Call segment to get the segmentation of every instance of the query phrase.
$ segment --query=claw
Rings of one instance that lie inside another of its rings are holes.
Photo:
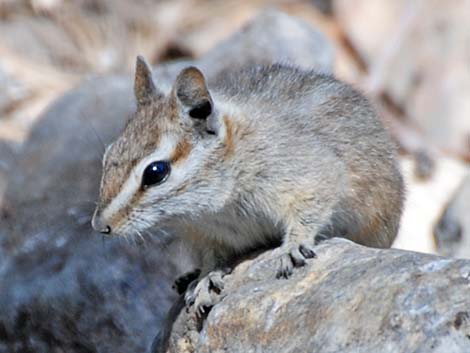
[[[213,271],[203,278],[198,282],[195,281],[191,283],[185,295],[185,299],[186,305],[192,307],[197,317],[200,318],[206,313],[206,309],[212,307],[220,301],[220,295],[224,287],[223,275],[226,274],[222,271]]]
[[[190,283],[186,291],[185,296],[185,302],[187,306],[191,306],[194,304],[197,293],[196,293],[198,282],[196,281],[194,281]]]
[[[316,257],[316,253],[314,251],[312,246],[306,244],[302,244],[299,246],[299,250],[302,255],[307,259],[314,258]]]
[[[299,249],[299,247],[298,247],[291,249],[290,255],[292,262],[295,267],[301,267],[305,265],[306,263],[306,259]]]
[[[289,255],[290,254],[283,254],[280,259],[280,265],[276,275],[276,278],[288,278],[292,275],[293,271],[293,266],[292,261]]]
[[[312,246],[307,244],[303,243],[299,245],[291,245],[286,246],[285,253],[281,255],[279,262],[279,267],[276,274],[276,278],[288,278],[292,275],[294,267],[302,267],[306,265],[308,259],[315,258],[316,256]]]

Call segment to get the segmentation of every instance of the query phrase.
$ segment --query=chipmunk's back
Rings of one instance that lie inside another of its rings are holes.
[[[314,190],[313,197],[332,199],[335,204],[333,214],[321,232],[326,236],[345,236],[365,245],[381,247],[389,247],[397,234],[403,199],[403,182],[395,160],[395,148],[386,130],[368,100],[354,88],[328,75],[283,65],[249,67],[240,71],[224,72],[213,84],[214,97],[230,106],[236,107],[230,118],[234,124],[244,125],[249,133],[237,144],[236,163],[248,168],[250,159],[255,161],[252,172],[247,175],[264,175],[264,179],[257,182],[274,186],[269,192],[297,195],[310,193],[305,190]],[[250,185],[254,181],[240,176],[241,185]]]

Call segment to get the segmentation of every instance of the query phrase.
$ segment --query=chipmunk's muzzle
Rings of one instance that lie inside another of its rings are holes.
[[[104,234],[110,234],[112,230],[110,226],[104,222],[98,209],[96,209],[93,216],[92,221],[91,223],[94,230]]]

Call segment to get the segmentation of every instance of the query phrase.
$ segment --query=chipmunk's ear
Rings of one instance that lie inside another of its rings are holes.
[[[175,98],[183,111],[182,113],[193,119],[206,121],[206,127],[209,132],[215,132],[215,127],[210,118],[213,113],[213,102],[208,89],[204,76],[200,70],[195,67],[188,67],[181,71],[176,80],[173,90],[174,100]]]
[[[161,94],[157,89],[155,85],[152,77],[152,73],[151,69],[145,60],[142,56],[137,56],[136,62],[136,66],[134,88],[134,92],[138,107],[150,103],[153,99]]]

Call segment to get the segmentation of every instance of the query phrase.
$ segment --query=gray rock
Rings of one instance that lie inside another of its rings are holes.
[[[334,47],[322,33],[314,29],[304,21],[298,20],[293,21],[293,18],[283,13],[274,10],[270,10],[261,14],[253,21],[243,27],[233,38],[236,43],[229,41],[222,43],[204,57],[200,63],[202,69],[224,66],[225,67],[236,67],[250,63],[271,63],[273,57],[278,62],[286,62],[303,67],[312,68],[325,72],[332,72],[335,58]],[[273,34],[277,40],[273,42]]]
[[[451,199],[434,229],[434,238],[437,250],[441,255],[470,259],[470,174],[463,181]]]
[[[0,92],[0,119],[4,117],[6,111],[12,108],[12,106],[28,96],[29,93],[24,85],[6,72],[2,66],[0,66],[0,86],[3,88]]]
[[[326,14],[331,15],[333,11],[333,7],[332,0],[311,0],[310,2],[315,6],[321,11]]]
[[[158,246],[158,241],[164,233],[155,231],[155,236],[147,240],[145,247],[131,245],[120,239],[103,240],[91,230],[89,223],[98,191],[103,147],[115,138],[134,109],[131,75],[91,78],[59,99],[43,114],[21,152],[8,148],[0,149],[0,159],[5,165],[1,171],[2,182],[6,184],[6,192],[0,204],[0,352],[117,352],[121,353],[146,351],[162,324],[165,315],[175,297],[170,287],[174,278],[187,269],[190,263],[174,244]],[[182,67],[190,63],[197,65],[211,78],[226,67],[246,63],[266,63],[282,60],[302,65],[328,68],[323,51],[332,53],[330,44],[313,29],[281,13],[271,12],[261,16],[243,30],[199,60],[192,62],[177,62],[157,67],[155,75],[160,85],[168,85]],[[290,27],[296,30],[292,39],[284,34]]]
[[[269,352],[274,353],[315,352],[368,353],[372,352],[391,353],[427,352],[454,353],[470,352],[470,261],[441,258],[436,256],[397,250],[382,250],[366,248],[343,239],[333,239],[316,247],[317,257],[304,268],[297,269],[292,278],[285,280],[275,280],[272,253],[268,252],[238,265],[232,274],[226,276],[221,302],[214,306],[206,318],[199,320],[190,312],[182,310],[176,318],[166,347],[155,347],[156,352],[164,351],[174,353],[204,352],[247,353]]]

